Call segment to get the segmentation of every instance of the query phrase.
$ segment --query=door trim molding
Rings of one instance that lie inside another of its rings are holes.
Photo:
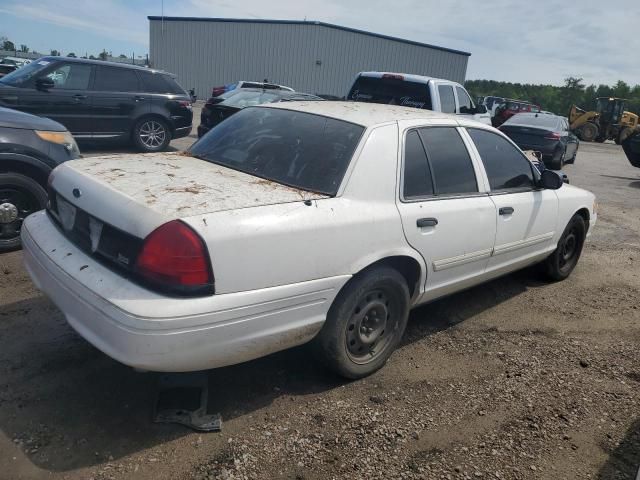
[[[493,249],[486,249],[469,253],[461,255],[433,261],[433,271],[440,271],[462,265],[486,258],[488,258],[492,255]]]
[[[543,234],[539,235],[522,240],[517,241],[504,244],[494,247],[492,255],[493,256],[514,251],[519,249],[524,248],[548,241],[548,240],[552,239],[556,232],[550,232]]]

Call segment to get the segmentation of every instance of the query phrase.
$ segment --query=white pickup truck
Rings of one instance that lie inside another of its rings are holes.
[[[492,127],[459,117],[412,108],[344,102],[285,102],[246,108],[213,128],[186,152],[98,157],[65,162],[51,173],[48,210],[28,216],[22,229],[25,265],[35,283],[60,308],[73,328],[98,348],[123,363],[145,370],[166,371],[202,370],[237,363],[312,341],[321,360],[349,379],[366,376],[382,366],[399,343],[412,307],[541,261],[552,279],[566,279],[578,262],[584,241],[597,219],[593,194],[562,182],[556,171],[537,171],[513,142]]]
[[[449,80],[404,73],[378,72],[361,72],[357,76],[349,92],[347,99],[353,101],[397,105],[430,110],[445,113],[454,114],[487,124],[491,126],[491,116],[484,105],[475,105],[462,85]]]

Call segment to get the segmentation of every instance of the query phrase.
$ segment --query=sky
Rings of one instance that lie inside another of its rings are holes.
[[[612,84],[621,79],[633,86],[640,83],[640,4],[637,0],[618,0],[614,4],[593,0],[572,1],[562,0],[289,0],[163,0],[0,0],[0,37],[6,36],[17,45],[26,44],[32,49],[48,54],[51,49],[83,55],[87,53],[96,55],[104,49],[116,55],[146,55],[149,49],[148,15],[161,15],[163,2],[165,16],[189,16],[301,20],[321,21],[470,52],[467,79],[487,79],[525,83],[543,83],[561,85],[567,76],[582,77],[587,84]]]

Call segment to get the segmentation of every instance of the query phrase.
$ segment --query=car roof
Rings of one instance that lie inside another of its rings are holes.
[[[154,73],[158,73],[172,75],[171,73],[162,70],[154,69],[143,66],[124,63],[99,60],[68,57],[45,56],[38,59],[37,62],[42,60],[51,62],[54,61],[63,61],[73,63],[77,63],[99,65],[104,65],[112,67],[133,69],[146,71]]]
[[[314,101],[310,102],[298,101],[294,102],[271,103],[259,106],[259,108],[277,108],[297,111],[319,115],[337,119],[367,127],[403,120],[435,120],[440,119],[453,120],[459,120],[456,116],[428,110],[406,107],[372,103],[340,101]],[[474,124],[483,125],[476,122],[470,122]]]
[[[404,80],[407,80],[418,83],[427,83],[430,81],[438,81],[451,83],[456,84],[457,82],[445,79],[414,74],[394,72],[369,71],[365,72],[360,72],[358,76],[377,78],[381,78],[385,75],[391,75],[402,76]]]

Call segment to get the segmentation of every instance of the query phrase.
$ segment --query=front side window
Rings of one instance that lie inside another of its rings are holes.
[[[465,90],[460,87],[456,87],[457,97],[458,95],[459,109],[459,113],[464,114],[473,114],[473,105],[471,100],[469,96]]]
[[[0,83],[2,83],[13,86],[18,86],[31,79],[34,78],[49,66],[51,62],[47,60],[41,60],[36,62],[32,62],[0,78]]]
[[[328,117],[283,109],[248,107],[220,123],[193,145],[189,152],[195,157],[285,185],[332,196],[336,195],[341,182],[364,131],[362,126]]]
[[[535,187],[532,168],[531,164],[517,148],[501,136],[490,131],[478,129],[467,129],[482,159],[492,191],[530,190]]]
[[[452,85],[438,85],[438,90],[440,98],[441,104],[441,108],[443,113],[455,113],[456,109],[454,93]]]
[[[466,147],[455,127],[431,127],[418,130],[426,151],[435,184],[435,195],[460,195],[478,192],[477,182],[472,162]]]
[[[416,129],[407,133],[405,144],[403,179],[403,198],[408,199],[434,195],[431,173],[425,150]]]
[[[80,64],[61,64],[45,76],[54,82],[55,89],[66,90],[86,90],[88,87],[92,68],[90,65]]]
[[[135,92],[140,91],[138,78],[135,72],[131,69],[124,68],[104,67],[101,66],[97,68],[93,89],[97,91],[122,92]]]

